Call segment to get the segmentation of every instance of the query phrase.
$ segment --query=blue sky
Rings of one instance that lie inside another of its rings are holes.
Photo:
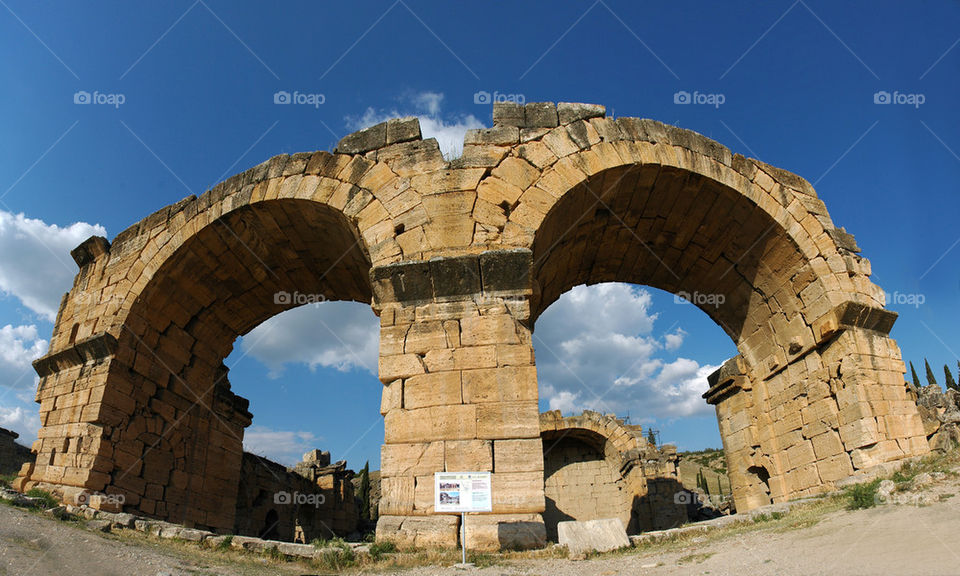
[[[491,125],[490,97],[604,103],[610,116],[650,117],[700,132],[739,152],[800,174],[813,183],[837,223],[855,234],[891,307],[902,315],[893,332],[908,361],[929,358],[939,378],[946,362],[956,372],[960,338],[960,109],[960,4],[953,2],[780,2],[643,4],[638,2],[460,3],[406,1],[358,3],[264,3],[215,1],[51,3],[1,0],[0,10],[0,206],[0,426],[16,429],[29,444],[38,426],[31,361],[46,349],[57,304],[76,272],[68,250],[92,233],[111,237],[150,213],[279,153],[329,149],[346,133],[395,114],[420,114],[424,130],[453,155],[465,129]],[[702,404],[703,375],[735,352],[733,344],[702,312],[654,289],[611,285],[569,292],[540,318],[535,335],[543,408],[610,410],[661,430],[662,439],[691,449],[720,444],[711,407]],[[377,320],[367,305],[339,303],[305,307],[272,319],[245,337],[228,359],[234,390],[250,399],[255,418],[247,436],[249,448],[290,464],[306,449],[321,447],[359,468],[368,458],[376,468],[383,432],[376,376]],[[275,92],[304,94],[304,104],[275,105]],[[318,319],[336,331],[317,330]]]

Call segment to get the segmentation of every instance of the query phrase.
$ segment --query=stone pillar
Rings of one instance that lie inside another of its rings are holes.
[[[905,370],[897,344],[887,336],[897,315],[891,312],[850,302],[839,305],[812,324],[816,341],[797,351],[794,358],[783,366],[758,373],[740,356],[730,360],[709,378],[711,387],[703,397],[715,404],[737,510],[742,512],[766,504],[818,494],[836,488],[837,482],[856,475],[866,475],[896,467],[903,458],[923,455],[929,450],[915,402],[907,396],[903,375]]]
[[[417,546],[457,546],[459,517],[455,515],[434,515],[434,473],[441,471],[492,471],[493,512],[468,515],[468,546],[475,549],[536,547],[544,544],[544,488],[542,446],[540,439],[537,380],[529,326],[531,253],[526,250],[489,252],[389,265],[372,269],[374,305],[381,319],[380,378],[384,385],[381,411],[385,418],[385,443],[382,449],[380,514],[376,539]]]

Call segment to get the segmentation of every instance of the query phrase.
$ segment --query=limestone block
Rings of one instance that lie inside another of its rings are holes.
[[[505,182],[522,190],[527,189],[540,175],[540,171],[525,160],[517,157],[509,157],[501,162],[499,166],[493,170],[491,175]]]
[[[544,523],[540,514],[467,514],[465,522],[466,549],[471,550],[485,551],[504,550],[521,550],[542,548],[546,543],[546,532]]]
[[[424,373],[424,366],[419,356],[415,354],[398,354],[400,355],[380,356],[379,361],[379,377],[381,381],[385,383],[400,379],[409,377]]]
[[[527,401],[523,402],[496,402],[484,403],[473,406],[476,410],[476,429],[477,437],[484,439],[498,439],[539,438],[539,413],[536,401]]]
[[[385,442],[390,443],[415,443],[439,440],[456,440],[477,438],[477,405],[447,405],[429,407],[411,410],[394,410],[385,415]]]
[[[868,469],[883,463],[888,462],[902,458],[904,455],[896,440],[885,440],[872,445],[854,450],[850,453],[853,466],[858,470]]]
[[[517,334],[516,320],[510,315],[502,314],[491,316],[481,316],[464,318],[460,321],[461,329],[461,345],[466,346],[477,346],[495,344],[520,344]]]
[[[432,514],[434,511],[434,491],[435,479],[433,474],[420,476],[415,477],[414,502],[414,510],[419,514]]]
[[[592,118],[603,118],[605,115],[605,107],[600,105],[579,103],[559,102],[557,106],[560,124],[568,124],[580,120],[588,120]]]
[[[506,367],[472,370],[466,370],[462,372],[463,390],[463,399],[465,403],[536,401],[538,397],[536,366],[524,366],[522,367]]]
[[[384,444],[381,448],[381,474],[385,477],[398,477],[421,476],[444,470],[444,442],[439,441],[435,442],[425,443]]]
[[[850,457],[845,451],[817,462],[817,467],[819,474],[821,480],[825,482],[834,482],[848,477],[854,473]]]
[[[493,471],[493,459],[492,442],[488,440],[475,440],[449,441],[444,442],[444,470],[450,472]]]
[[[436,547],[451,548],[456,547],[459,541],[459,525],[460,517],[455,515],[408,516],[397,515],[381,515],[377,521],[376,538],[378,542],[391,541],[401,549],[413,547],[424,548]]]
[[[631,542],[621,521],[616,518],[583,521],[564,521],[557,524],[559,544],[567,547],[569,554],[573,556],[595,551],[604,552],[629,547]]]
[[[811,441],[817,459],[820,460],[831,457],[844,451],[843,444],[838,433],[833,430],[829,430],[821,434],[813,437]]]
[[[468,370],[486,368],[493,368],[497,366],[497,347],[492,345],[486,346],[475,346],[455,349],[452,353],[454,368],[458,370]]]
[[[876,444],[880,439],[879,433],[877,427],[876,420],[872,418],[863,418],[841,426],[839,431],[845,447],[849,451],[864,446]]]
[[[493,473],[491,481],[493,508],[494,513],[541,513],[545,510],[544,489],[544,476],[542,470],[533,472],[517,472]]]
[[[403,380],[396,380],[392,382],[384,385],[381,400],[381,414],[384,415],[392,410],[402,408],[403,392]]]
[[[431,350],[448,348],[446,334],[442,322],[438,321],[425,321],[423,322],[417,322],[409,326],[408,332],[406,334],[403,351],[408,354],[413,353],[424,353]]]
[[[381,498],[379,502],[379,513],[381,516],[386,515],[399,515],[412,513],[414,504],[414,500],[415,480],[413,476],[405,476],[401,477],[381,477]]]
[[[403,382],[403,408],[409,410],[419,408],[452,404],[461,404],[461,375],[459,371],[444,372],[423,374],[411,377]]]
[[[483,144],[498,145],[503,146],[515,144],[519,143],[519,129],[515,126],[497,126],[487,129],[479,129],[467,130],[464,137],[464,145]]]
[[[497,440],[493,442],[494,454],[494,460],[496,467],[496,472],[518,472],[539,471],[543,470],[543,442],[539,439],[525,439]]]

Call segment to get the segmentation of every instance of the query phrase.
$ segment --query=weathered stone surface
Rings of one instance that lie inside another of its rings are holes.
[[[22,465],[16,488],[49,487],[65,501],[90,493],[91,511],[134,510],[159,520],[175,518],[199,529],[231,530],[236,526],[244,428],[252,422],[248,402],[231,391],[222,362],[237,338],[272,316],[312,299],[369,302],[381,321],[379,372],[387,446],[401,446],[384,481],[386,511],[404,517],[428,512],[429,475],[456,461],[455,446],[466,449],[463,463],[490,469],[507,491],[498,495],[492,515],[545,513],[544,464],[530,453],[541,435],[531,332],[542,312],[573,286],[613,281],[642,282],[686,297],[721,325],[736,342],[739,354],[713,377],[706,398],[715,407],[739,511],[830,490],[847,477],[928,452],[928,434],[939,448],[960,439],[960,409],[921,408],[939,421],[926,426],[902,377],[905,369],[898,346],[888,335],[897,315],[884,309],[884,296],[850,234],[834,225],[822,202],[804,178],[736,154],[702,135],[653,120],[605,117],[602,106],[494,103],[494,128],[468,133],[463,158],[445,162],[434,140],[422,141],[417,119],[394,119],[345,137],[335,151],[278,155],[202,193],[160,209],[108,241],[90,238],[72,253],[81,270],[60,307],[47,354],[35,362],[41,423],[34,459]],[[610,422],[602,432],[605,487],[629,480],[640,456],[616,449],[629,432]],[[669,476],[643,476],[648,496],[667,508],[675,491]],[[406,530],[446,533],[444,526],[411,522]],[[399,463],[417,454],[412,445],[428,446],[417,462]],[[651,459],[669,467],[667,450]]]
[[[472,514],[467,516],[465,529],[466,539],[466,546],[468,550],[490,551],[497,550],[521,550],[542,548],[546,543],[546,534],[542,517],[538,514]]]
[[[559,522],[558,527],[559,544],[567,547],[570,555],[577,555],[595,551],[608,551],[631,546],[631,542],[622,523],[617,518],[582,521],[584,522],[571,521]]]
[[[411,516],[383,515],[377,523],[376,534],[377,541],[387,541],[392,542],[401,548],[414,547],[428,548],[433,547],[451,548],[456,547],[459,541],[459,516],[453,515]]]
[[[605,107],[600,105],[577,103],[560,102],[557,106],[560,124],[568,124],[580,120],[587,120],[593,118],[601,118],[605,116]]]

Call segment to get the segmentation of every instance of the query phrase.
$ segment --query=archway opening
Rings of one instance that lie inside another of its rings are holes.
[[[238,485],[244,470],[243,436],[252,419],[248,400],[232,391],[226,363],[238,336],[246,335],[269,318],[308,302],[341,300],[370,303],[369,260],[355,227],[337,210],[308,200],[274,200],[243,206],[201,227],[158,267],[125,318],[107,380],[104,403],[112,404],[101,419],[114,450],[105,490],[123,495],[125,503],[143,513],[183,524],[230,532],[236,530]],[[142,248],[150,258],[155,252]],[[250,527],[255,534],[263,526]]]
[[[722,444],[713,407],[701,397],[708,390],[707,376],[737,351],[723,331],[694,306],[658,289],[606,282],[592,287],[580,286],[565,293],[541,315],[533,339],[537,360],[544,462],[547,537],[556,541],[558,521],[619,518],[629,533],[670,528],[704,514],[716,514],[729,500],[730,484],[722,454]],[[700,474],[709,478],[710,485],[700,484]]]
[[[309,542],[315,539],[349,538],[372,532],[377,516],[376,506],[369,507],[370,493],[376,494],[381,444],[384,430],[379,408],[382,386],[377,377],[379,320],[368,305],[354,302],[317,302],[280,313],[239,339],[232,354],[224,362],[231,367],[231,389],[251,401],[252,424],[244,432],[242,471],[239,478],[235,534],[250,534],[273,511],[276,539]],[[373,483],[361,484],[366,463],[374,470]]]
[[[613,321],[630,322],[631,298],[636,309],[636,291],[609,282],[645,285],[665,292],[673,303],[691,303],[713,321],[712,338],[722,344],[712,347],[719,352],[698,362],[678,357],[666,362],[642,362],[654,350],[677,346],[699,328],[666,327],[658,338],[639,338],[644,326],[612,339],[595,332],[581,341],[564,341],[554,351],[537,350],[538,378],[548,408],[568,409],[589,407],[576,402],[592,398],[592,406],[615,415],[624,437],[638,436],[634,421],[646,414],[627,413],[632,386],[661,384],[660,405],[685,404],[705,412],[712,411],[700,397],[709,387],[705,380],[729,357],[753,360],[797,352],[784,342],[795,333],[805,347],[810,339],[801,310],[798,289],[814,278],[798,247],[769,213],[744,194],[699,173],[653,164],[608,169],[575,185],[555,202],[538,228],[533,244],[533,296],[531,304],[535,348],[544,340],[541,314],[567,296],[574,300],[588,299],[589,286],[601,283],[599,300],[625,294],[623,305],[606,313]],[[746,408],[752,400],[743,394],[734,408],[716,416],[730,476],[726,484],[734,494],[752,485],[747,476],[747,466],[754,465],[752,440],[739,438],[732,448],[727,440],[750,421]],[[558,370],[577,375],[584,389],[613,390],[621,394],[617,402],[604,403],[602,394],[593,391],[579,398],[572,391],[554,389],[550,379],[558,379],[544,367],[545,353],[561,360]],[[638,500],[658,498],[664,509],[684,505],[690,496],[678,496],[679,475],[667,467],[667,479],[673,478],[673,493],[668,495],[649,481],[637,482]],[[610,365],[609,356],[632,346],[640,360],[630,376],[599,374],[598,369]],[[664,447],[661,438],[638,438],[624,450],[640,452],[642,460],[670,460],[673,447]],[[596,324],[604,319],[588,309],[562,314],[564,323]],[[680,376],[685,369],[688,377],[668,387],[661,386],[668,375]],[[578,351],[584,353],[580,366],[570,366]],[[624,523],[627,529],[643,524],[634,519]],[[648,399],[646,408],[634,408],[649,413],[655,407]],[[682,514],[670,512],[664,517],[681,519]],[[667,528],[657,519],[645,524]],[[648,314],[635,322],[651,322]],[[699,326],[707,325],[701,312]]]

